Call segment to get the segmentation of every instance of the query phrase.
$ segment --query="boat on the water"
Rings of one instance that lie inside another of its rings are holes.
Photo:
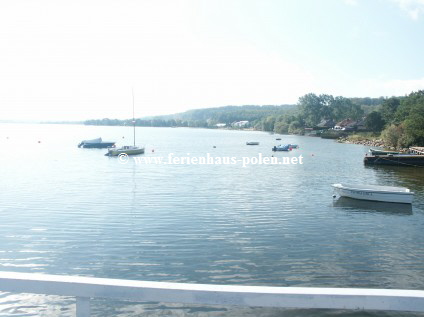
[[[79,148],[105,148],[112,147],[114,146],[116,142],[107,141],[103,141],[102,138],[95,138],[97,139],[85,140],[81,141],[78,145]]]
[[[400,154],[389,154],[385,155],[369,155],[364,157],[364,165],[387,165],[396,166],[411,167],[424,166],[424,155]]]
[[[300,147],[296,144],[289,144],[292,149],[297,149]]]
[[[378,201],[385,202],[400,203],[404,203],[411,204],[414,196],[414,192],[411,192],[408,188],[402,187],[384,186],[374,185],[352,184],[334,184],[332,185],[340,196],[363,200]]]
[[[123,146],[119,148],[110,148],[108,149],[108,153],[104,154],[107,156],[118,156],[121,154],[132,155],[143,154],[145,150],[143,147],[131,146]]]
[[[251,142],[246,142],[246,145],[258,145],[261,143],[254,141],[249,141]]]
[[[290,151],[292,148],[290,144],[284,144],[286,145],[282,145],[274,146],[272,149],[272,151]]]
[[[123,146],[119,148],[113,148],[115,147],[108,148],[108,152],[104,155],[106,156],[110,156],[129,155],[134,155],[143,154],[145,151],[144,147],[140,147],[136,146],[135,141],[135,128],[134,107],[134,92],[132,93],[133,101],[133,141],[135,143],[131,146]]]
[[[369,151],[371,154],[372,155],[386,155],[393,154],[391,155],[396,154],[401,154],[401,152],[391,151],[387,151],[376,149],[374,149],[370,148]]]

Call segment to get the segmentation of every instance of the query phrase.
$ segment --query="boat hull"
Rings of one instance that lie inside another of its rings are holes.
[[[109,149],[108,153],[105,155],[110,156],[118,156],[122,154],[131,155],[133,155],[144,154],[145,150],[144,148],[140,148],[136,149]]]
[[[364,200],[385,202],[400,203],[411,204],[414,197],[414,193],[409,191],[380,190],[369,188],[362,188],[348,187],[341,184],[332,184],[338,194],[342,197],[347,197],[355,199]],[[399,189],[401,188],[391,187],[391,188],[395,189]],[[385,187],[389,189],[390,187]]]
[[[115,142],[103,142],[99,143],[88,143],[80,145],[79,147],[86,148],[106,148],[114,146]]]

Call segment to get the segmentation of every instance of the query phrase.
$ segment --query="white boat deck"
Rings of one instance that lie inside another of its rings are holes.
[[[19,293],[32,293],[76,297],[76,317],[90,317],[90,299],[95,298],[115,299],[137,301],[169,302],[190,304],[232,306],[267,307],[314,309],[378,310],[389,311],[401,311],[424,312],[424,290],[369,289],[339,288],[274,287],[256,286],[244,286],[172,283],[98,278],[70,276],[47,275],[31,273],[0,272],[0,291]]]

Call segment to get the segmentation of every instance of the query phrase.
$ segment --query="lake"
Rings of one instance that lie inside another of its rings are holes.
[[[81,140],[101,137],[105,140],[117,141],[119,145],[131,145],[133,130],[129,127],[103,127],[74,125],[0,124],[1,165],[0,199],[0,269],[4,271],[25,272],[173,282],[282,286],[424,289],[424,168],[365,167],[362,159],[369,148],[359,145],[342,144],[320,138],[286,135],[272,135],[264,132],[175,128],[137,128],[137,144],[146,146],[145,158],[192,157],[234,157],[238,160],[262,156],[267,158],[302,157],[302,164],[168,164],[139,164],[131,156],[127,163],[105,155],[106,149],[81,149],[76,146]],[[424,316],[419,314],[320,310],[273,309],[216,307],[161,303],[131,303],[94,300],[92,304],[92,316],[371,316]],[[75,299],[36,295],[0,293],[0,316],[73,316]],[[408,187],[416,193],[412,206],[334,199],[331,184],[340,182],[361,183]],[[272,146],[286,143],[298,144],[300,148],[287,152],[271,152]],[[259,146],[247,146],[246,141],[259,141]]]

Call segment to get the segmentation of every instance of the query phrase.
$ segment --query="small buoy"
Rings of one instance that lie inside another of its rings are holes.
[[[216,148],[216,146],[213,146],[213,148]]]
[[[38,143],[41,143],[41,141],[38,141]]]
[[[152,149],[152,153],[154,153],[154,149]]]
[[[332,197],[335,198],[336,198],[336,195],[334,193]]]
[[[122,140],[123,139],[126,137],[122,136]]]

